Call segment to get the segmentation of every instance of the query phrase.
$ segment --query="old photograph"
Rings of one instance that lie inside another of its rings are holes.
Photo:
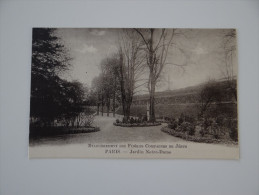
[[[238,89],[237,84],[238,76],[237,39],[236,29],[205,29],[161,28],[32,28],[31,87],[30,108],[29,143],[29,158],[141,158],[148,159],[167,158],[196,159],[239,159],[238,112]]]

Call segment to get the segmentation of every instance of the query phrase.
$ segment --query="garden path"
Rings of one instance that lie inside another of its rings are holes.
[[[239,150],[237,145],[231,146],[215,144],[210,144],[190,142],[170,135],[161,131],[161,127],[166,124],[160,126],[146,127],[122,127],[114,126],[113,123],[116,120],[112,117],[102,116],[97,116],[94,124],[100,126],[101,131],[92,133],[72,134],[47,137],[30,142],[30,147],[29,149],[30,157],[37,158],[83,158],[89,155],[85,155],[90,152],[88,149],[88,144],[101,144],[118,143],[122,142],[127,143],[147,143],[151,144],[157,142],[169,144],[186,144],[189,148],[185,150],[174,150],[173,155],[174,158],[207,158],[230,159],[237,159],[239,155]],[[95,156],[95,152],[94,152],[89,156]]]
[[[41,138],[31,142],[31,146],[36,145],[52,144],[56,145],[63,144],[74,144],[103,143],[110,143],[133,142],[146,142],[150,143],[161,142],[166,142],[171,143],[179,141],[184,141],[183,139],[177,138],[170,135],[161,131],[163,124],[159,126],[143,127],[124,127],[114,126],[112,122],[115,122],[115,118],[120,118],[122,117],[118,115],[114,118],[115,117],[109,116],[111,117],[103,116],[96,116],[95,119],[94,125],[100,127],[100,131],[91,133],[70,134],[64,135],[58,135]]]

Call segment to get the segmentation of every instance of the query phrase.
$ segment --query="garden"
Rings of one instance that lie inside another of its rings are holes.
[[[148,119],[146,115],[144,116],[132,117],[126,118],[128,117],[123,117],[122,120],[116,119],[117,120],[113,123],[115,126],[126,127],[143,127],[154,126],[158,126],[162,124],[159,122],[155,122],[157,121],[152,122],[148,121]]]
[[[162,131],[174,136],[182,138],[186,140],[197,142],[210,143],[217,143],[234,144],[238,144],[238,135],[237,120],[233,118],[227,117],[220,115],[216,117],[203,117],[197,118],[183,114],[178,118],[171,118],[167,121],[168,125],[162,128]]]

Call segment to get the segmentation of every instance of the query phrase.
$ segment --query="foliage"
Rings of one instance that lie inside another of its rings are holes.
[[[132,116],[129,121],[131,125],[132,124],[136,122],[134,118]]]
[[[223,75],[226,80],[230,91],[236,102],[237,100],[237,93],[236,78],[236,74],[235,69],[234,67],[236,62],[235,61],[237,53],[237,46],[236,33],[236,29],[227,29],[223,31],[223,41],[222,46],[224,53],[222,59],[222,66],[223,64],[222,71],[221,69]]]
[[[183,119],[187,122],[194,123],[196,122],[196,120],[193,116],[189,115],[185,115],[185,119]]]
[[[181,125],[184,121],[184,116],[182,114],[178,120],[178,125]]]
[[[206,112],[210,106],[214,103],[220,103],[223,95],[221,90],[215,82],[211,81],[204,85],[204,86],[200,92],[199,97],[199,111],[200,109],[199,117],[203,117]]]
[[[182,124],[178,126],[177,130],[180,131],[184,132],[188,132],[188,134],[193,135],[195,132],[195,125],[192,124],[188,122],[183,122]]]
[[[230,130],[229,133],[230,138],[234,141],[238,141],[238,133],[237,120],[231,119],[229,120],[227,125]]]
[[[84,119],[84,126],[87,127],[92,127],[94,119],[94,116],[92,115],[86,115]]]
[[[178,126],[178,124],[176,120],[172,121],[170,121],[169,125],[168,123],[168,127],[172,129],[176,129]]]
[[[81,83],[76,81],[70,82],[60,78],[60,75],[70,67],[70,58],[67,50],[56,35],[55,33],[55,29],[43,28],[33,28],[32,53],[31,88],[31,107],[30,114],[31,118],[38,118],[43,125],[53,125],[55,119],[74,119],[79,113],[83,111],[82,105],[84,98],[84,89]]]
[[[127,117],[124,116],[122,120],[122,124],[123,123],[127,124],[128,122],[128,121]]]

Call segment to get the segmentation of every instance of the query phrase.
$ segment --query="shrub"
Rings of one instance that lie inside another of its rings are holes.
[[[192,125],[191,123],[187,122],[183,122],[182,124],[178,126],[178,130],[181,131],[186,132],[184,131],[189,131]]]
[[[215,139],[219,139],[220,138],[220,134],[222,133],[220,130],[220,128],[219,123],[216,122],[217,120],[217,118],[215,122],[213,122],[212,121],[211,128],[211,129],[213,133],[213,135]]]
[[[145,122],[143,121],[147,121],[147,116],[146,115],[144,116],[142,121]]]
[[[164,117],[164,120],[170,122],[172,120],[168,117]]]
[[[135,123],[135,119],[132,117],[130,119],[130,124],[131,124]]]
[[[191,124],[191,125],[188,130],[188,134],[190,135],[194,135],[195,133],[195,125]]]
[[[202,137],[204,137],[205,133],[205,132],[202,128],[199,132]]]
[[[192,116],[185,115],[184,120],[187,122],[194,123],[195,122],[195,118]]]
[[[171,123],[175,122],[177,120],[173,117],[171,117],[171,119],[170,117],[168,121]]]
[[[233,127],[233,128],[230,129],[230,134],[229,134],[231,139],[234,141],[238,141],[238,129]]]
[[[120,120],[118,119],[116,119],[116,123],[120,123]]]
[[[181,125],[184,121],[184,119],[180,117],[178,120],[178,125]]]
[[[172,121],[168,124],[168,128],[173,129],[175,129],[179,126],[178,125],[176,121],[175,119],[174,121]]]
[[[84,122],[84,126],[87,127],[91,127],[93,123],[94,119],[94,116],[92,115],[89,115],[85,116]]]
[[[229,122],[229,127],[230,131],[229,134],[230,138],[234,141],[238,141],[238,133],[237,120],[235,119],[231,119]]]
[[[201,129],[199,132],[199,133],[203,138],[205,134],[208,134],[209,130],[210,125],[211,127],[212,122],[213,121],[207,118],[201,118],[201,123],[200,121]]]
[[[218,125],[219,126],[223,126],[224,122],[224,118],[226,118],[222,115],[221,115],[216,118],[216,122]]]
[[[213,121],[207,118],[205,118],[203,125],[205,132],[209,129],[207,128],[210,127]]]
[[[127,118],[125,117],[123,117],[122,122],[123,123],[127,124],[128,122]]]

